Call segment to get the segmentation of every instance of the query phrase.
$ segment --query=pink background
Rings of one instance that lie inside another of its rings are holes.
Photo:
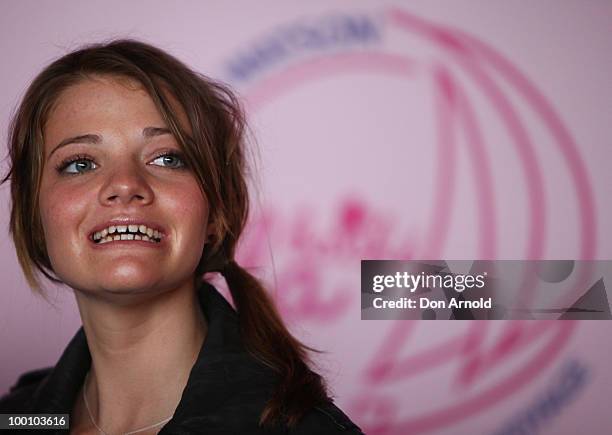
[[[160,45],[199,71],[231,83],[245,99],[259,152],[252,225],[239,256],[268,282],[292,330],[306,343],[328,352],[317,360],[341,407],[369,434],[431,433],[450,434],[501,434],[528,413],[537,413],[544,396],[563,390],[563,404],[539,419],[538,431],[545,434],[606,433],[612,425],[608,404],[612,383],[608,368],[612,355],[610,322],[457,322],[361,321],[359,306],[359,259],[454,259],[492,258],[611,259],[612,144],[609,138],[612,61],[610,30],[612,8],[607,1],[491,2],[487,1],[349,2],[139,2],[5,1],[0,14],[0,52],[3,67],[0,88],[0,130],[5,138],[8,120],[30,80],[46,63],[81,44],[111,37],[135,37]],[[55,309],[31,294],[20,272],[8,232],[8,185],[0,189],[0,218],[5,230],[0,236],[0,266],[3,278],[0,294],[0,392],[5,392],[23,371],[54,364],[81,322],[70,289],[48,287]],[[230,63],[245,59],[264,46],[273,51],[247,79],[239,80],[227,70]],[[564,367],[571,363],[587,374],[570,393],[561,388]],[[346,37],[347,23],[361,23],[363,39]]]

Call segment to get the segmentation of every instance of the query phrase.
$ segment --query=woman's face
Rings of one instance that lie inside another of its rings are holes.
[[[44,132],[44,165],[39,204],[47,249],[54,271],[65,283],[78,290],[107,299],[117,294],[154,293],[175,288],[192,278],[207,237],[208,204],[193,173],[184,166],[180,148],[148,94],[136,83],[112,77],[94,77],[73,85],[61,94],[48,118]],[[185,128],[189,131],[185,116],[179,105],[173,100],[174,105]]]

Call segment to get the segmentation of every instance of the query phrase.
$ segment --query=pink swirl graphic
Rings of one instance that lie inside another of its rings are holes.
[[[284,314],[290,318],[302,317],[333,324],[347,314],[336,308],[358,298],[349,284],[334,285],[333,291],[324,290],[327,281],[318,270],[319,258],[359,260],[363,258],[426,259],[443,258],[451,226],[456,191],[458,139],[463,136],[469,158],[473,187],[477,195],[476,214],[478,228],[477,259],[495,259],[499,254],[499,234],[490,151],[465,79],[476,89],[505,129],[521,164],[521,177],[527,185],[528,227],[523,259],[541,259],[546,253],[546,226],[550,218],[541,165],[538,161],[533,139],[506,89],[512,89],[514,97],[520,97],[550,134],[565,164],[579,208],[580,259],[594,259],[597,250],[594,196],[583,160],[568,130],[541,93],[511,62],[481,41],[459,30],[428,22],[402,10],[392,9],[384,13],[384,23],[388,28],[435,46],[443,55],[423,63],[411,56],[389,52],[385,48],[325,54],[295,61],[249,86],[245,93],[249,111],[256,112],[295,89],[329,77],[360,74],[393,77],[409,80],[418,72],[426,74],[434,92],[436,175],[430,217],[422,239],[408,237],[395,248],[387,243],[393,227],[361,198],[345,200],[338,214],[338,226],[327,235],[310,227],[312,212],[300,211],[294,222],[288,222],[271,208],[254,219],[240,254],[247,264],[260,264],[266,254],[262,247],[268,234],[274,233],[281,243],[300,253],[300,258],[286,265],[276,280],[277,298]],[[444,428],[491,408],[519,391],[560,357],[578,323],[571,322],[504,322],[500,328],[485,322],[474,322],[454,335],[403,356],[399,352],[427,333],[421,322],[395,321],[365,364],[359,392],[351,401],[350,412],[360,416],[366,431],[373,435],[425,433]],[[398,392],[398,384],[411,396],[410,381],[436,372],[450,364],[457,368],[449,390],[460,388],[463,393],[449,396],[445,403],[433,403],[424,411],[407,416]],[[566,305],[588,279],[587,271],[573,283],[572,291],[564,294],[560,301]],[[531,281],[524,279],[520,285],[525,304],[529,304]],[[379,243],[360,245],[359,240],[370,239],[374,227]]]

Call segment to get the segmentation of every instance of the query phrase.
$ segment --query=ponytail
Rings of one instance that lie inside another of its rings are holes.
[[[238,312],[241,334],[248,350],[258,359],[279,373],[281,381],[273,395],[266,405],[260,419],[260,425],[270,425],[284,416],[289,427],[293,427],[308,410],[328,400],[326,387],[321,376],[310,370],[307,364],[309,359],[306,351],[316,351],[303,344],[291,335],[284,324],[271,299],[258,280],[234,261],[230,260],[222,270]]]

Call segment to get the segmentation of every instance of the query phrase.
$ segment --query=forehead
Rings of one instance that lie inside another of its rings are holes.
[[[163,118],[149,95],[140,83],[127,77],[107,76],[90,76],[70,86],[61,92],[51,109],[47,118],[44,129],[45,147],[49,146],[68,135],[72,135],[92,133],[103,133],[102,130],[111,131],[127,131],[131,129],[142,131],[143,127],[152,126],[161,127],[166,126]],[[171,93],[163,91],[183,127],[189,130],[186,114],[176,99]]]
[[[111,109],[113,104],[122,104],[129,108],[135,105],[156,111],[153,102],[141,84],[134,80],[125,77],[105,76],[91,76],[81,80],[65,89],[58,96],[49,115],[49,119],[58,114],[80,116],[102,113]]]

